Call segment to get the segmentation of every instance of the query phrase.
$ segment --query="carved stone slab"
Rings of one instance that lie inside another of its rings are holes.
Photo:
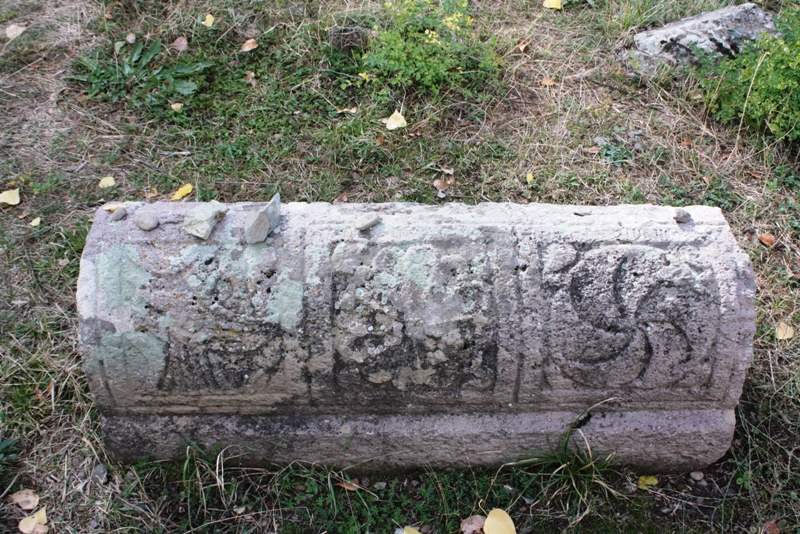
[[[677,223],[675,208],[648,206],[590,207],[500,204],[426,206],[413,204],[343,205],[290,203],[281,206],[281,223],[265,242],[247,245],[244,229],[249,216],[265,204],[232,204],[205,241],[182,231],[183,219],[196,203],[127,204],[128,218],[114,222],[105,210],[98,210],[83,254],[79,283],[80,343],[87,375],[101,415],[109,453],[125,460],[180,457],[189,441],[211,450],[215,445],[240,447],[243,461],[312,461],[382,470],[432,464],[455,466],[499,463],[554,446],[575,420],[590,409],[581,429],[595,450],[616,451],[621,462],[666,471],[706,466],[729,448],[735,422],[733,413],[752,354],[755,285],[752,270],[717,208],[689,207],[690,221]],[[137,212],[157,216],[160,225],[147,233],[134,224]],[[373,226],[358,230],[367,213]]]

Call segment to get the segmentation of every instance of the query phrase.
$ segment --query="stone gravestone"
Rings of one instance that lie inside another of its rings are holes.
[[[620,462],[654,471],[690,470],[712,463],[729,449],[735,423],[734,411],[752,355],[755,284],[748,257],[739,249],[719,209],[707,207],[673,208],[649,206],[590,207],[500,204],[426,206],[413,204],[342,205],[292,203],[280,205],[280,224],[266,240],[250,244],[245,236],[265,204],[127,203],[127,218],[112,222],[112,214],[98,209],[83,255],[78,290],[81,350],[110,457],[123,461],[181,458],[188,442],[210,451],[224,446],[242,462],[290,462],[296,460],[373,470],[433,465],[440,467],[496,464],[553,448],[576,420],[594,451],[615,451]],[[206,240],[190,234],[198,213],[210,212],[211,231]],[[158,223],[146,232],[135,221],[146,219]]]

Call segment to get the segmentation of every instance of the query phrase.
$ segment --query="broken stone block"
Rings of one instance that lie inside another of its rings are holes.
[[[216,201],[212,201],[207,203],[201,203],[191,210],[184,218],[183,230],[187,233],[204,240],[207,240],[217,223],[225,216],[228,211],[227,207]]]
[[[636,70],[646,73],[652,72],[660,65],[666,64],[673,66],[685,63],[696,63],[697,59],[695,49],[731,57],[737,53],[747,41],[755,40],[763,34],[772,34],[776,31],[772,16],[759,8],[756,4],[746,3],[687,18],[652,30],[636,34],[634,38],[635,49],[629,53],[629,64]]]
[[[146,206],[162,219],[158,236],[134,230],[129,219],[111,224],[107,212],[98,211],[83,252],[77,296],[84,368],[99,411],[107,452],[116,461],[181,458],[187,441],[209,451],[228,446],[243,462],[310,462],[372,470],[500,464],[555,445],[576,421],[595,453],[615,451],[621,463],[651,471],[697,471],[721,457],[730,446],[735,424],[734,411],[753,352],[755,283],[748,257],[739,249],[719,208],[684,206],[693,224],[676,224],[674,208],[647,205],[581,208],[569,206],[499,204],[461,205],[288,203],[281,206],[281,232],[268,241],[249,245],[243,238],[247,219],[264,204],[231,204],[214,232],[202,244],[181,230],[180,222],[195,208],[193,204],[158,203]],[[355,223],[367,211],[379,214],[382,223],[360,232]],[[143,205],[129,202],[133,214]]]
[[[246,220],[244,228],[245,232],[245,241],[249,244],[254,244],[262,242],[269,236],[280,223],[280,195],[276,194],[266,206],[262,209],[251,213]]]

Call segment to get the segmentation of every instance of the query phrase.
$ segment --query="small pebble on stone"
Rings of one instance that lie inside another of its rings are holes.
[[[280,195],[278,192],[262,210],[250,214],[245,223],[245,241],[249,244],[254,244],[262,242],[277,228],[280,222]]]
[[[119,221],[123,219],[127,216],[127,212],[125,208],[124,207],[120,207],[115,210],[111,215],[110,220],[113,221]]]
[[[355,222],[355,226],[358,231],[364,231],[380,223],[381,221],[381,217],[378,213],[371,212],[363,215]]]
[[[138,211],[135,217],[135,222],[137,226],[141,229],[145,231],[150,231],[154,229],[159,225],[159,221],[157,216],[151,212],[145,211]]]
[[[220,203],[212,200],[210,202],[201,204],[191,210],[184,218],[183,230],[187,233],[204,240],[208,239],[217,223],[224,217],[228,211],[227,207]]]
[[[674,218],[675,221],[682,224],[691,221],[691,216],[687,210],[681,209],[677,209]]]
[[[701,481],[704,477],[704,473],[699,471],[694,471],[689,474],[689,475],[693,480],[697,481]]]

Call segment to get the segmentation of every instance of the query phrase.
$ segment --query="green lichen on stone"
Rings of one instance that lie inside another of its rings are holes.
[[[102,361],[108,376],[123,379],[127,377],[135,378],[144,387],[155,387],[165,365],[165,343],[153,334],[145,332],[128,332],[118,336],[111,333],[104,332],[94,355],[95,359]]]
[[[283,329],[293,333],[301,319],[303,307],[304,288],[303,283],[298,281],[289,279],[287,274],[283,271],[280,275],[271,293],[266,306],[272,317],[276,318]]]
[[[115,245],[110,247],[108,251],[98,255],[97,262],[97,283],[99,288],[105,296],[108,307],[112,310],[122,306],[129,306],[132,312],[140,316],[148,314],[145,308],[147,300],[139,291],[141,287],[146,286],[151,280],[151,274],[139,265],[139,257],[137,251],[124,245]]]
[[[406,280],[413,282],[421,289],[425,291],[430,289],[433,284],[431,270],[437,263],[438,259],[434,250],[429,247],[412,247],[403,254],[398,254],[399,258],[395,267],[394,272]]]

